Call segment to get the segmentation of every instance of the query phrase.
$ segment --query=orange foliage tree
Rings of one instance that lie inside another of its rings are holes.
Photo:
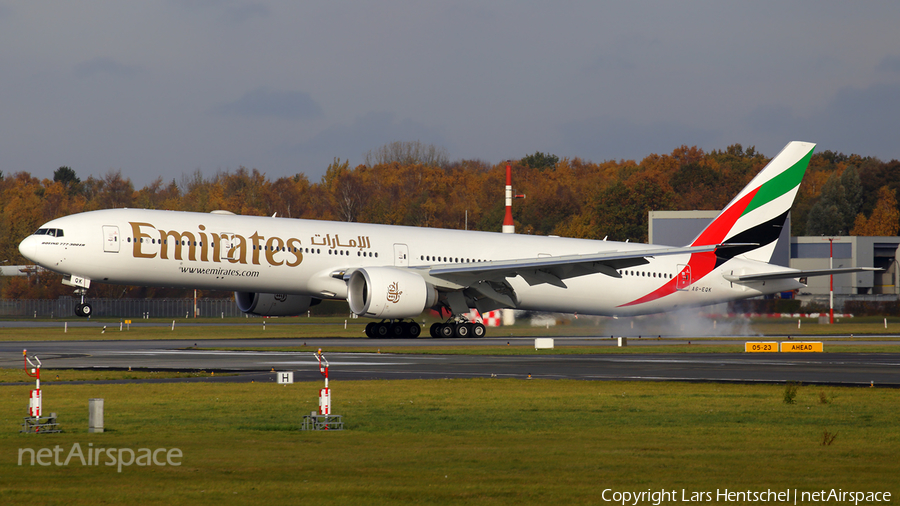
[[[871,215],[867,219],[863,213],[859,213],[856,217],[853,229],[851,230],[850,235],[865,236],[896,236],[900,230],[900,211],[897,206],[897,200],[894,191],[886,186],[884,186],[879,189],[877,202]]]
[[[336,157],[319,181],[313,182],[303,173],[271,180],[260,170],[241,167],[233,172],[219,172],[208,177],[197,171],[182,176],[179,180],[165,181],[160,178],[137,190],[119,170],[81,181],[70,167],[60,167],[50,181],[21,172],[0,176],[0,262],[10,265],[26,263],[17,250],[19,241],[43,223],[57,217],[88,210],[128,207],[206,212],[221,209],[241,214],[378,223],[425,227],[485,230],[499,232],[504,216],[505,162],[493,164],[478,160],[432,163],[417,159],[386,159],[355,167]],[[651,154],[640,160],[611,160],[596,162],[536,152],[512,163],[514,191],[527,197],[515,201],[513,214],[518,233],[618,240],[646,241],[649,210],[720,210],[769,160],[753,148],[736,144],[708,153],[694,146],[679,146],[668,154]],[[793,234],[803,236],[811,209],[820,201],[828,179],[840,178],[849,196],[878,194],[878,199],[863,199],[853,227],[852,234],[895,235],[900,227],[896,192],[900,187],[900,163],[827,151],[814,154],[792,210]],[[23,298],[52,297],[71,292],[51,274],[5,280],[2,296]],[[185,292],[154,288],[97,286],[91,295],[128,296],[181,295]]]

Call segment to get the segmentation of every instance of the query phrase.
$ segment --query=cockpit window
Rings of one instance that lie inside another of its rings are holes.
[[[62,229],[46,228],[41,228],[36,231],[33,235],[47,235],[55,237],[63,237],[64,234]]]

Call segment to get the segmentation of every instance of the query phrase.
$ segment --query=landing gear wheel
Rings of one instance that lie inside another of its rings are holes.
[[[92,313],[92,308],[90,304],[79,303],[75,306],[74,311],[76,316],[83,317],[89,317]]]
[[[390,325],[390,333],[391,337],[396,338],[404,338],[407,333],[407,324],[403,322],[396,322]]]
[[[442,326],[442,324],[438,322],[431,324],[430,330],[430,334],[432,338],[437,338],[441,337],[441,333],[440,329]]]
[[[483,338],[486,333],[486,329],[484,325],[480,323],[476,323],[473,327],[472,332],[472,337],[479,338]]]
[[[439,332],[439,336],[443,338],[449,338],[454,337],[455,332],[454,325],[449,323],[440,325]]]
[[[465,324],[456,324],[455,333],[455,337],[460,338],[466,338],[470,336],[471,330],[471,324],[463,323]]]
[[[365,332],[367,337],[372,338],[393,338],[400,339],[417,338],[421,333],[421,326],[413,321],[409,322],[399,321],[383,321],[379,322],[371,322],[366,325]]]

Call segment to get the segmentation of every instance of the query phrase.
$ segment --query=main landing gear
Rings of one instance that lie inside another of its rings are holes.
[[[430,333],[433,338],[481,338],[485,336],[486,332],[485,326],[481,323],[473,323],[466,320],[461,321],[450,321],[443,323],[434,323],[430,328]]]
[[[77,304],[74,309],[75,315],[80,317],[84,317],[86,318],[92,316],[92,308],[91,304],[84,302],[84,298],[86,293],[86,289],[78,289],[75,293],[81,297],[81,302]]]
[[[417,323],[413,321],[407,322],[400,320],[395,321],[393,320],[388,321],[383,320],[380,322],[371,322],[366,325],[365,332],[368,338],[406,338],[413,339],[418,337],[421,333],[421,326]]]
[[[366,325],[365,332],[367,337],[376,338],[414,339],[419,337],[421,330],[420,325],[414,321],[406,322],[402,320],[383,320],[379,322],[371,322]],[[432,338],[483,338],[486,333],[486,327],[481,323],[474,323],[464,319],[452,319],[444,323],[434,323],[430,328],[430,334]]]

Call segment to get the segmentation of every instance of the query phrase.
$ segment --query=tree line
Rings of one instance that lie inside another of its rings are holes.
[[[505,164],[512,164],[514,191],[526,197],[515,201],[513,212],[517,233],[642,242],[647,242],[649,210],[721,210],[770,159],[751,147],[744,149],[739,143],[709,153],[696,147],[680,146],[668,154],[651,154],[640,161],[628,160],[596,162],[537,152],[514,161],[492,164],[478,160],[449,161],[445,151],[413,143],[393,143],[366,156],[367,163],[354,167],[336,157],[317,182],[300,173],[272,180],[257,169],[240,168],[207,176],[197,171],[167,182],[160,178],[139,189],[118,170],[82,181],[71,167],[56,168],[51,179],[20,172],[0,176],[0,260],[5,266],[26,263],[16,248],[20,240],[51,219],[84,211],[123,207],[205,212],[222,209],[241,214],[490,231],[500,231],[504,214]],[[900,161],[883,162],[875,158],[826,151],[814,154],[792,210],[792,235],[898,235],[900,214],[896,197],[900,182]],[[0,295],[5,298],[51,298],[71,292],[48,274],[43,278],[5,278]],[[98,286],[91,289],[92,296],[179,296],[185,292],[153,288]]]

